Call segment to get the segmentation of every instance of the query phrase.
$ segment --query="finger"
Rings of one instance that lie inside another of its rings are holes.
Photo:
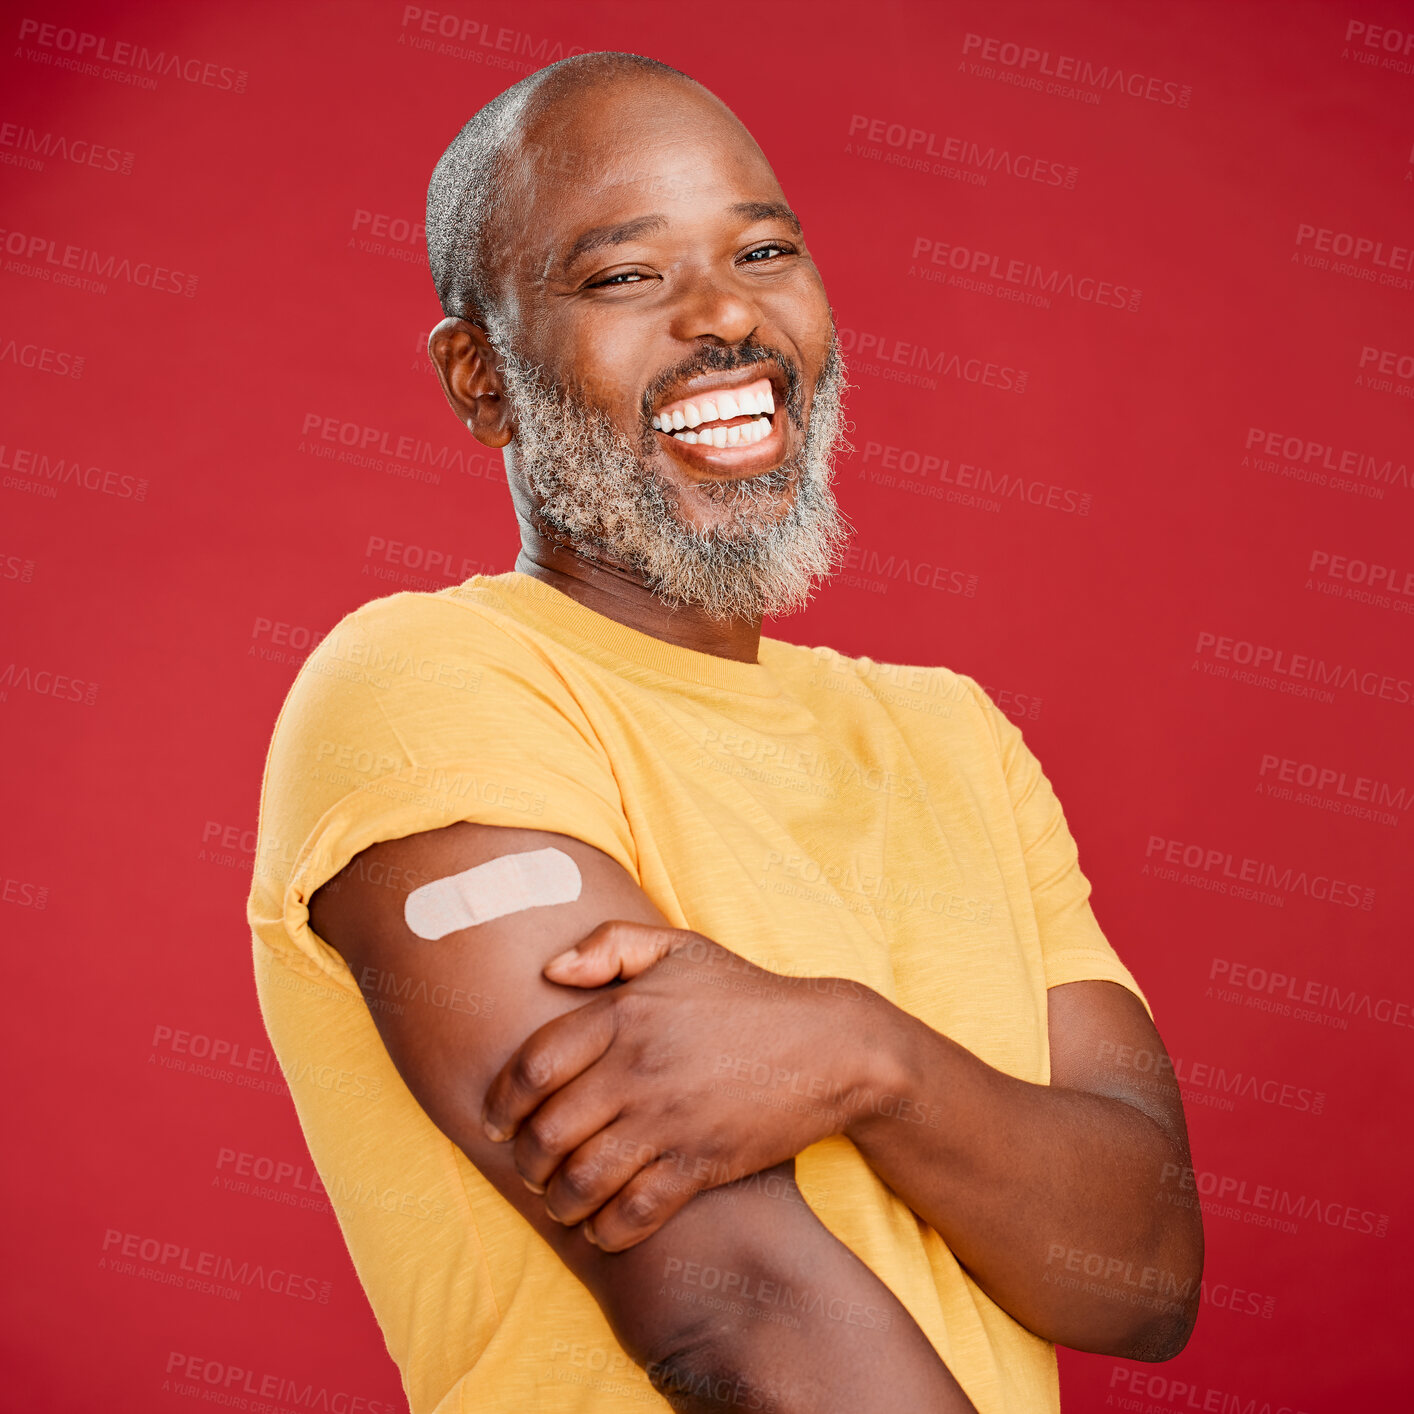
[[[602,1073],[593,1066],[550,1096],[521,1123],[514,1142],[513,1159],[517,1171],[533,1193],[544,1194],[560,1166],[615,1122],[623,1109],[621,1088],[603,1083]]]
[[[659,1158],[659,1147],[635,1138],[626,1123],[606,1127],[576,1149],[553,1174],[545,1194],[546,1210],[552,1218],[567,1225],[573,1225],[589,1218],[625,1187],[639,1172]]]
[[[694,935],[675,929],[623,920],[608,920],[597,927],[578,944],[553,958],[542,971],[549,980],[565,985],[583,987],[600,987],[615,978],[630,979],[640,974]]]
[[[487,1136],[498,1142],[512,1138],[521,1122],[552,1094],[597,1060],[609,1046],[614,1034],[613,1014],[607,998],[597,999],[549,1021],[527,1038],[496,1075],[487,1090],[482,1113],[482,1124]]]
[[[642,1170],[595,1214],[586,1225],[585,1236],[602,1250],[612,1252],[626,1250],[650,1236],[704,1188],[710,1186],[709,1180],[700,1178],[674,1154],[664,1154]]]

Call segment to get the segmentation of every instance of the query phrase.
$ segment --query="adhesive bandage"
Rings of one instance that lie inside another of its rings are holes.
[[[572,902],[580,896],[581,877],[574,860],[560,849],[550,847],[523,853],[507,855],[422,886],[407,895],[403,916],[410,930],[421,939],[436,941],[450,933],[530,908]]]

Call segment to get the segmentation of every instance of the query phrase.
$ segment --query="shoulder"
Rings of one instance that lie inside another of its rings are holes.
[[[403,592],[371,600],[340,619],[306,659],[287,700],[286,712],[306,706],[321,712],[343,702],[352,705],[376,702],[386,710],[413,699],[423,703],[440,694],[478,693],[486,684],[515,679],[541,685],[555,676],[552,660],[540,638],[484,597],[463,586],[439,592]]]

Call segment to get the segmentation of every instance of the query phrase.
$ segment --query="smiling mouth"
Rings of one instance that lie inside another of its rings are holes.
[[[652,428],[688,445],[704,445],[720,448],[752,445],[770,435],[775,407],[774,394],[768,377],[738,388],[710,392],[667,405],[651,418]]]

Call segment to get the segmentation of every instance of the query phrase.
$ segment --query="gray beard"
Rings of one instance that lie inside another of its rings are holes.
[[[716,620],[785,615],[806,606],[816,583],[837,569],[850,531],[831,490],[834,454],[843,444],[842,398],[846,385],[842,358],[835,338],[816,386],[803,444],[776,469],[754,477],[708,485],[694,492],[727,509],[725,519],[706,532],[694,527],[676,513],[681,492],[662,483],[650,468],[658,436],[648,425],[638,447],[618,429],[606,411],[575,390],[553,383],[541,368],[516,354],[499,330],[489,335],[498,353],[506,388],[517,422],[510,451],[539,503],[539,517],[552,534],[584,558],[614,562],[641,576],[649,590],[670,606],[694,605]],[[777,411],[800,428],[803,416],[797,378],[791,376],[792,396]],[[751,367],[753,361],[726,349],[711,359],[711,368]],[[784,512],[780,502],[792,486],[796,494]],[[776,361],[759,360],[763,372]]]

